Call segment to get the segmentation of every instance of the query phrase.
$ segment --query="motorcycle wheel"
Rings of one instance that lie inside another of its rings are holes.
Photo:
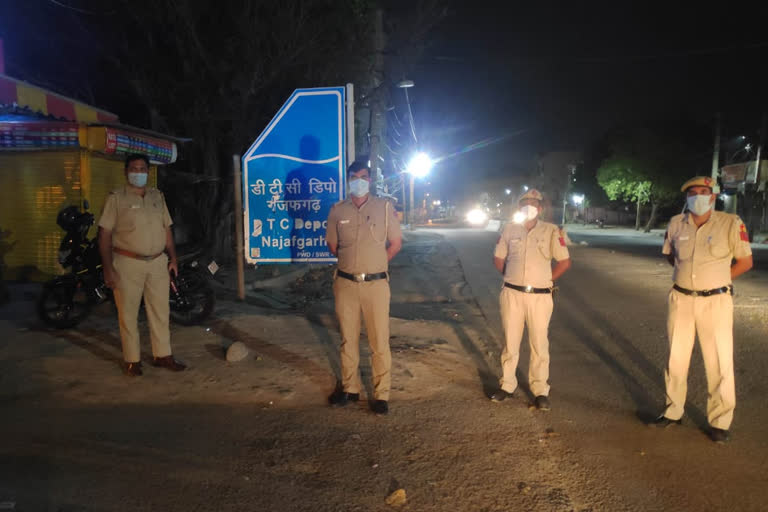
[[[51,284],[46,284],[38,301],[38,315],[45,324],[53,328],[62,329],[74,327],[87,317],[91,308],[91,303],[85,290],[74,282],[58,282]]]
[[[170,319],[179,325],[195,325],[200,323],[213,313],[215,302],[214,291],[206,276],[198,272],[187,272],[180,273],[176,280],[179,294],[178,299],[171,290],[170,297]]]

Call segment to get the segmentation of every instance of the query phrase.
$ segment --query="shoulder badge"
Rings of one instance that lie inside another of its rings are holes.
[[[745,224],[742,223],[740,226],[740,238],[742,241],[749,242],[749,238],[747,230]]]

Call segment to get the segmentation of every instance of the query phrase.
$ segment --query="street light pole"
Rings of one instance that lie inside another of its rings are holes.
[[[720,136],[720,115],[719,111],[716,115],[716,131],[714,143],[714,148],[712,164],[711,175],[712,180],[717,184],[718,173],[719,175],[719,170]]]
[[[401,172],[401,192],[403,204],[403,220],[406,225],[408,224],[408,212],[406,200],[405,183],[405,175]]]
[[[410,176],[409,189],[409,207],[410,219],[409,228],[413,230],[414,204],[414,193],[415,177],[411,172]]]
[[[415,179],[416,177],[423,178],[428,174],[433,164],[429,156],[425,153],[420,152],[415,155],[408,164],[407,171],[410,175],[410,187],[409,222],[412,230],[414,219],[414,207],[415,201],[414,197]]]
[[[414,121],[408,93],[408,89],[415,86],[414,82],[411,80],[403,80],[397,84],[397,87],[402,89],[405,95],[408,112],[410,130],[415,144],[418,144],[418,140],[416,134]],[[409,189],[409,203],[406,210],[406,206],[404,203],[405,220],[407,224],[412,230],[414,197],[414,186],[415,180],[413,172],[410,172]],[[403,187],[405,183],[403,179]]]

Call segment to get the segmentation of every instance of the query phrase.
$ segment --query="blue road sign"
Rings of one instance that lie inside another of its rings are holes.
[[[346,186],[345,87],[297,89],[291,96],[242,158],[243,178],[245,257],[251,263],[336,262],[328,248],[325,237],[327,216],[332,205],[343,199]]]

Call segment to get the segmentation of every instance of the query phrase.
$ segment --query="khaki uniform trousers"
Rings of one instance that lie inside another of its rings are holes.
[[[673,289],[668,296],[668,317],[667,326],[670,349],[669,361],[665,376],[667,398],[665,416],[670,419],[677,420],[683,417],[687,391],[687,381],[689,366],[696,334],[697,333],[704,363],[708,388],[707,415],[709,424],[713,427],[727,430],[732,422],[735,405],[735,386],[733,360],[733,300],[729,293],[714,295],[707,297],[696,297],[685,295]]]
[[[548,329],[553,309],[553,299],[551,293],[543,294],[525,293],[505,287],[501,290],[500,301],[501,314],[506,343],[501,355],[502,375],[500,382],[501,389],[509,393],[514,392],[518,385],[516,371],[519,360],[519,351],[524,328],[527,324],[530,350],[529,377],[530,389],[534,396],[547,396],[550,389],[548,382],[549,374],[549,350]]]
[[[357,282],[338,277],[334,281],[335,308],[341,330],[341,369],[343,391],[350,393],[360,393],[361,383],[358,367],[360,357],[359,342],[361,327],[361,313],[364,320],[372,357],[372,377],[375,400],[389,400],[391,381],[391,355],[389,342],[390,330],[389,320],[390,302],[390,289],[388,280],[384,279],[366,282]]]
[[[151,261],[144,261],[113,253],[113,266],[118,276],[118,284],[114,291],[115,301],[117,306],[124,361],[129,362],[140,362],[140,347],[137,316],[142,296],[144,297],[145,309],[149,325],[152,350],[154,357],[163,357],[171,354],[169,323],[169,287],[168,258],[164,253]]]

